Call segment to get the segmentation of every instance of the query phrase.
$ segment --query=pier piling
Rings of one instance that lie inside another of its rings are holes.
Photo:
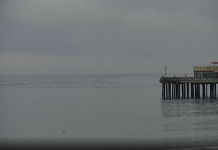
[[[187,98],[189,98],[189,83],[187,83]]]
[[[206,84],[206,97],[207,99],[208,89],[207,91],[208,87],[208,84]]]
[[[171,99],[171,83],[169,83],[169,99]]]
[[[191,83],[191,99],[195,98],[194,97],[194,96],[193,83]]]
[[[202,84],[202,97],[205,98],[205,84]]]
[[[216,85],[218,82],[218,78],[204,78],[198,79],[200,78],[191,77],[181,78],[183,77],[178,78],[172,77],[173,78],[167,77],[168,78],[164,77],[165,78],[161,78],[160,81],[162,84],[162,97],[163,99],[180,98],[192,98],[190,99],[198,98],[198,99],[202,97],[204,99],[208,97],[208,96],[211,98],[216,98]],[[209,96],[208,93],[208,88],[209,90]],[[209,84],[209,89],[208,87]]]

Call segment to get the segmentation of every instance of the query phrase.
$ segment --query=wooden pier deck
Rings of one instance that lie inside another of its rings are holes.
[[[200,98],[200,97],[204,98],[208,98],[208,96],[211,98],[216,98],[216,84],[218,84],[218,78],[208,78],[190,77],[161,77],[160,79],[160,83],[162,83],[162,96],[164,99],[179,98],[192,98],[192,99],[196,98]],[[209,89],[209,93],[208,95],[208,91]]]

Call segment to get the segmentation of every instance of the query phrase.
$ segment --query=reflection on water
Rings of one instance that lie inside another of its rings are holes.
[[[194,142],[193,141],[197,142],[202,141],[199,143],[213,144],[218,142],[218,135],[217,137],[218,129],[218,99],[175,99],[167,100],[161,99],[162,111],[162,116],[163,122],[162,126],[164,134],[167,137],[178,137],[185,139],[186,143],[188,141]],[[190,138],[186,138],[186,139],[183,137],[192,137]],[[179,141],[178,139],[177,142]]]
[[[216,99],[172,99],[170,100],[162,100],[162,107],[163,117],[168,118],[174,117],[191,116],[211,116],[218,115],[218,100]]]

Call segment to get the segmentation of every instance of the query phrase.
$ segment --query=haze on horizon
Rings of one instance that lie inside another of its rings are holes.
[[[168,65],[168,72],[173,73],[192,73],[192,69],[193,65],[205,65],[218,60],[218,0],[0,0],[0,75],[59,74],[91,74],[156,73],[160,73],[164,72],[164,66]]]

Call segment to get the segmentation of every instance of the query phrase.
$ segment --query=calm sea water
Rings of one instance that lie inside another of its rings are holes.
[[[35,138],[113,138],[148,138],[153,139],[157,138],[161,139],[167,143],[176,144],[184,142],[215,144],[218,143],[218,99],[209,99],[205,100],[201,99],[179,99],[163,100],[161,97],[161,85],[158,80],[163,74],[141,74],[137,75],[58,75],[36,76],[0,76],[0,138],[24,138],[28,139]],[[185,76],[182,74],[174,74],[177,76]],[[173,73],[168,76],[174,76]]]

